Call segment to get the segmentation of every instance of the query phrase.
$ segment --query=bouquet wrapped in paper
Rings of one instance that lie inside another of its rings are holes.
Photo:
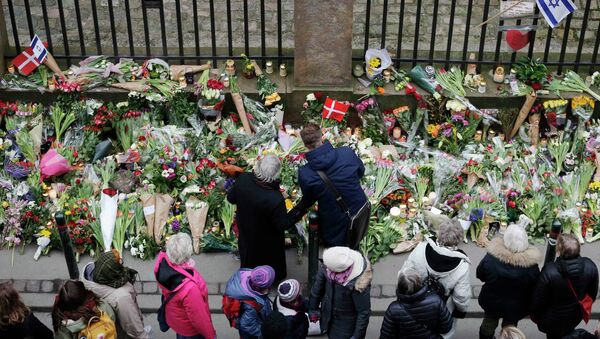
[[[51,149],[43,155],[40,161],[40,168],[41,176],[42,180],[48,178],[62,175],[69,172],[71,168],[66,158],[65,158],[56,151],[56,149]]]
[[[514,137],[529,114],[530,111],[534,104],[537,97],[534,91],[525,97],[526,99],[521,109],[513,126],[513,128],[508,138],[510,139]]]
[[[100,217],[100,221],[105,252],[111,251],[111,245],[113,241],[113,236],[114,234],[118,208],[118,195],[115,189],[104,189],[101,194],[100,204],[101,208]]]
[[[367,77],[372,80],[386,69],[392,65],[391,57],[390,56],[386,49],[368,49],[365,55],[366,69],[367,73]]]
[[[205,229],[209,206],[208,202],[200,201],[196,196],[192,196],[188,198],[185,204],[186,212],[190,228],[192,234],[193,244],[194,253],[199,254],[200,252],[201,239]]]
[[[554,100],[549,100],[544,102],[543,104],[545,112],[545,116],[551,131],[550,130],[550,135],[556,135],[559,127],[561,127],[565,124],[566,120],[566,113],[567,109],[568,101],[563,99],[558,99]]]
[[[571,105],[573,114],[578,116],[583,122],[588,122],[594,112],[595,102],[592,98],[585,96],[574,96],[571,101]]]
[[[162,244],[162,236],[164,232],[164,228],[168,218],[171,207],[174,202],[174,198],[167,194],[156,194],[156,207],[154,221],[154,228],[153,232],[154,234],[155,240],[158,244]]]

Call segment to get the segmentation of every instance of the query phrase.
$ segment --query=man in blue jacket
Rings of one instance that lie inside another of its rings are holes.
[[[334,185],[348,207],[351,214],[355,215],[366,202],[367,198],[360,184],[360,180],[364,174],[365,169],[363,163],[352,149],[348,147],[335,148],[328,142],[323,143],[320,127],[314,124],[309,124],[301,130],[301,137],[305,146],[309,150],[306,154],[307,164],[298,169],[298,179],[302,192],[302,198],[298,205],[290,212],[293,219],[299,220],[314,203],[318,201],[318,212],[319,234],[324,247],[347,246],[347,235],[350,223],[349,217],[345,214],[337,203],[334,194],[322,180],[317,171],[323,171]]]

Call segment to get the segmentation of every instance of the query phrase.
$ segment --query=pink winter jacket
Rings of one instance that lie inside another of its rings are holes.
[[[160,252],[155,264],[154,273],[165,300],[168,298],[171,293],[176,293],[166,306],[166,320],[169,326],[177,333],[184,336],[189,336],[200,335],[207,339],[213,339],[217,336],[212,323],[209,307],[208,291],[204,280],[192,265],[186,265],[182,266],[171,263],[165,252]]]

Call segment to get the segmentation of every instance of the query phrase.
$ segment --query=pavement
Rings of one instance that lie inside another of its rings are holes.
[[[25,247],[22,254],[19,250],[14,252],[7,250],[0,251],[0,280],[12,280],[26,302],[40,317],[45,323],[50,324],[49,314],[54,299],[54,295],[64,280],[69,278],[62,251],[52,251],[49,256],[43,256],[37,262],[33,260],[34,247]],[[224,253],[205,253],[194,256],[197,268],[206,280],[209,292],[210,307],[219,338],[237,338],[237,334],[229,326],[220,308],[222,294],[229,276],[239,267],[239,262],[233,255]],[[374,274],[371,293],[372,299],[372,313],[367,338],[378,338],[383,315],[387,307],[394,299],[395,284],[397,273],[409,254],[388,255],[373,266]],[[153,278],[154,261],[145,261],[131,257],[128,253],[124,253],[124,261],[126,265],[138,270],[141,279],[135,285],[138,294],[138,301],[148,323],[158,331],[155,313],[160,303],[157,286]],[[473,264],[470,274],[474,298],[470,304],[466,319],[460,320],[455,338],[476,338],[483,313],[476,299],[481,289],[481,283],[475,276],[475,267],[485,254],[485,250],[472,243],[461,245]],[[299,264],[295,249],[287,250],[288,277],[297,279],[306,287],[308,264],[306,253]],[[600,247],[596,244],[587,244],[582,247],[582,254],[597,262],[600,257]],[[523,320],[519,327],[526,333],[528,338],[543,338],[530,320]],[[594,303],[592,319],[600,319],[600,303]],[[87,256],[82,256],[79,265],[80,270],[93,259]],[[174,338],[174,332],[156,333],[156,338]],[[585,327],[591,330],[596,326],[597,321],[593,320]],[[538,246],[543,255],[546,246]]]

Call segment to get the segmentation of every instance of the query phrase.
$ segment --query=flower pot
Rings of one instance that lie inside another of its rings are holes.
[[[255,77],[256,75],[255,70],[254,72],[254,68],[253,70],[249,71],[251,70],[244,70],[243,74],[246,79],[251,79]]]
[[[223,104],[221,103],[225,100],[224,95],[221,94],[220,101],[213,105],[205,105],[202,98],[199,99],[197,104],[198,106],[198,111],[201,116],[204,120],[211,121],[215,121],[220,120]]]

